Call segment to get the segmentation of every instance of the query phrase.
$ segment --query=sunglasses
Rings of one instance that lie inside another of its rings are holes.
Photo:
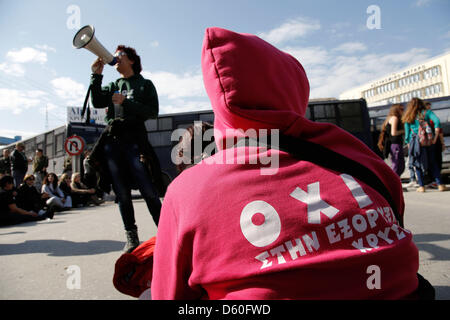
[[[116,53],[115,52],[114,57],[119,57],[128,55],[125,53],[126,52],[120,51]]]

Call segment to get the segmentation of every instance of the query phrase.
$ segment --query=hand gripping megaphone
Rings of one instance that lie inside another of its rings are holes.
[[[90,25],[86,25],[79,30],[75,35],[73,41],[73,46],[78,49],[84,48],[90,51],[96,55],[103,60],[103,62],[113,66],[117,63],[117,59],[96,39],[95,35],[95,31],[94,27]]]

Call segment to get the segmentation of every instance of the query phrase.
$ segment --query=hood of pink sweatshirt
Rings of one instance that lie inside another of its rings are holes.
[[[400,215],[403,216],[404,208],[404,201],[401,182],[391,169],[361,141],[349,133],[332,124],[312,122],[304,117],[308,103],[310,86],[306,73],[300,62],[290,55],[278,49],[255,35],[238,33],[221,28],[213,27],[206,30],[202,51],[202,68],[204,84],[215,114],[214,127],[215,140],[219,149],[225,148],[226,139],[240,135],[249,129],[279,129],[281,133],[319,144],[365,165],[379,177],[394,198]]]

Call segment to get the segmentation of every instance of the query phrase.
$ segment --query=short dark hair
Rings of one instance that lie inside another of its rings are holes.
[[[132,66],[132,67],[134,74],[140,74],[140,73],[142,70],[141,60],[139,55],[137,55],[136,50],[133,48],[122,45],[119,45],[116,50],[117,51],[122,51],[126,53],[128,58],[134,62]]]
[[[0,187],[3,188],[9,183],[10,184],[14,184],[14,180],[12,176],[8,175],[5,175],[0,178]]]

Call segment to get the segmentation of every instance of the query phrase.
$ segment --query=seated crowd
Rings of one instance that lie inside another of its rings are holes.
[[[23,182],[19,187],[15,188],[13,176],[8,175],[2,175],[0,179],[0,225],[11,225],[25,222],[52,219],[55,213],[81,207],[92,205],[98,206],[105,201],[98,198],[96,189],[86,187],[81,180],[81,173],[75,172],[71,176],[66,173],[62,174],[60,178],[54,173],[49,173],[45,175],[42,184],[42,189],[38,190],[35,185],[35,176],[31,174],[27,174],[24,178]]]

